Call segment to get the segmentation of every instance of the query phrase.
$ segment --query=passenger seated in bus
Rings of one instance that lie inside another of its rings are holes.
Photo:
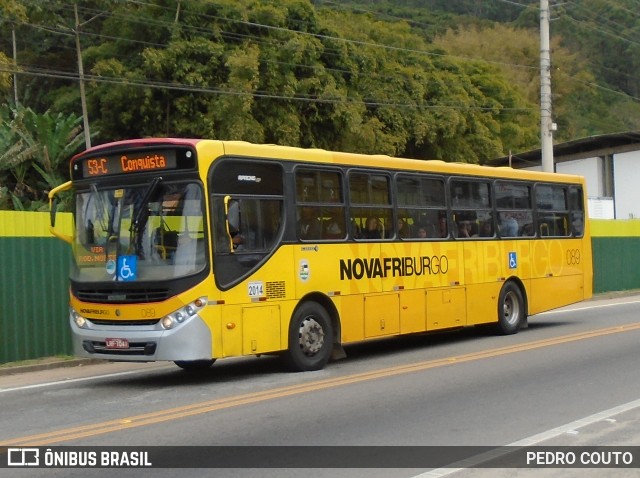
[[[493,235],[493,229],[492,222],[489,220],[485,221],[482,221],[479,228],[478,233],[473,235],[473,237],[492,237]]]
[[[407,222],[404,218],[398,218],[397,227],[397,236],[400,238],[407,238],[411,237],[411,233],[409,224]]]
[[[299,226],[299,237],[306,240],[319,239],[321,236],[321,224],[312,207],[302,207],[301,212]]]
[[[438,236],[436,236],[440,238],[444,238],[448,237],[448,227],[447,218],[445,213],[439,213],[438,222]]]
[[[340,211],[332,211],[329,213],[329,217],[324,223],[324,233],[323,237],[329,239],[342,239],[345,237],[344,230],[344,221],[342,215]]]
[[[428,237],[427,228],[424,226],[420,226],[418,229],[417,233],[417,237],[420,239],[426,238]]]
[[[517,237],[518,235],[519,225],[516,219],[512,215],[511,213],[505,212],[500,214],[500,233],[502,237]]]
[[[471,224],[467,221],[460,221],[458,224],[458,230],[457,237],[462,238],[468,238],[472,237],[471,228]]]
[[[365,239],[381,239],[382,236],[381,233],[378,220],[376,217],[368,217],[365,224],[365,228],[361,236]]]
[[[533,224],[529,223],[523,226],[520,235],[523,236],[534,236],[535,234],[535,230]]]

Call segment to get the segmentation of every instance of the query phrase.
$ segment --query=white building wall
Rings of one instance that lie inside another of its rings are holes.
[[[616,219],[621,219],[640,218],[640,151],[635,151],[631,152],[614,154],[614,181],[615,209]]]
[[[556,171],[559,173],[584,176],[587,184],[587,195],[591,198],[602,197],[604,189],[603,180],[603,160],[599,157],[593,157],[584,159],[562,162],[556,164]]]

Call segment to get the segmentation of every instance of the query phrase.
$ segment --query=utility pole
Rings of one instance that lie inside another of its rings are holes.
[[[79,33],[80,26],[77,6],[77,2],[74,2],[75,26],[75,40],[77,53],[77,57],[79,76],[80,91],[82,110],[85,141],[86,147],[87,149],[91,147],[90,131],[86,101],[83,66],[82,55]]]
[[[540,126],[541,136],[541,147],[542,157],[541,162],[542,170],[546,172],[554,172],[553,143],[553,132],[556,126],[552,120],[551,76],[550,38],[549,31],[549,21],[550,17],[549,4],[549,0],[540,0],[540,61],[541,95],[540,104],[541,110],[540,114],[541,120]]]

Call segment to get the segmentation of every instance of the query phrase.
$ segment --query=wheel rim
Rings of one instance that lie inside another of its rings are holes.
[[[312,356],[318,353],[321,349],[324,343],[324,330],[320,323],[310,316],[305,318],[301,323],[299,331],[299,343],[301,351],[307,356]]]
[[[517,296],[515,292],[510,291],[505,294],[503,305],[503,316],[506,322],[511,325],[514,325],[518,323],[520,315],[520,303]]]

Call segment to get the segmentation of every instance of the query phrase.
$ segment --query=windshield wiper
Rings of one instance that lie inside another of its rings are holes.
[[[159,176],[154,178],[147,188],[135,211],[135,217],[134,217],[130,227],[131,239],[136,255],[142,256],[141,231],[144,227],[148,219],[149,210],[147,206],[152,196],[163,179],[163,178]]]
[[[100,211],[100,215],[98,218],[103,233],[108,233],[108,228],[110,221],[108,216],[107,216],[105,225],[105,220],[104,213],[109,214],[105,204],[104,200],[95,183],[90,184],[91,196],[93,200],[97,203],[97,210]]]
[[[131,226],[133,231],[137,234],[139,232],[139,228],[140,222],[147,210],[146,206],[157,187],[163,179],[162,177],[155,177],[150,184],[147,189],[142,199],[139,204],[136,214]]]

